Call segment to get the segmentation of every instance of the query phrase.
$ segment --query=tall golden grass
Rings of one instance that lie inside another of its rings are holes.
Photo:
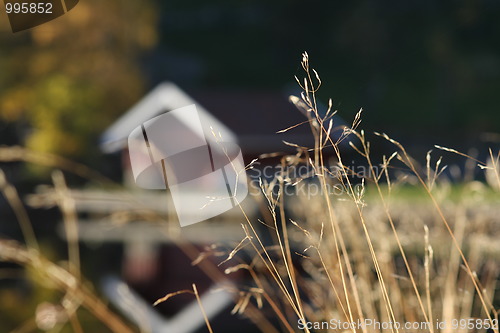
[[[251,296],[259,302],[263,297],[281,323],[280,331],[298,331],[298,321],[323,323],[333,319],[346,323],[368,320],[389,323],[429,323],[427,332],[471,331],[456,320],[487,319],[491,324],[499,319],[494,303],[499,271],[498,230],[500,222],[496,216],[500,211],[498,188],[499,184],[499,154],[489,150],[490,157],[487,163],[475,160],[479,168],[486,170],[488,184],[471,181],[456,191],[442,175],[441,157],[434,163],[429,151],[424,166],[419,165],[401,144],[385,134],[374,133],[394,145],[394,153],[382,157],[382,163],[376,164],[370,152],[370,144],[363,130],[358,130],[361,119],[361,111],[357,113],[351,126],[344,128],[341,136],[333,139],[333,112],[331,99],[326,112],[319,112],[316,96],[322,82],[317,72],[310,67],[308,55],[304,52],[301,63],[306,77],[296,79],[303,91],[300,97],[292,95],[290,99],[306,116],[315,140],[315,148],[309,148],[287,143],[297,148],[297,155],[282,157],[280,170],[272,181],[260,180],[261,203],[269,212],[264,223],[274,237],[274,246],[265,245],[252,220],[245,215],[244,239],[228,257],[233,258],[246,244],[253,250],[255,258],[251,263],[238,264],[227,272],[243,269],[250,271],[259,295],[244,292],[235,309],[242,313]],[[316,195],[302,193],[291,197],[285,195],[284,186],[298,186],[312,176],[298,178],[294,171],[301,165],[311,167],[320,189]],[[340,145],[345,139],[364,160],[369,172],[359,175],[344,163]],[[388,330],[362,326],[348,331],[406,331],[393,325]],[[422,193],[404,200],[398,198],[409,185]],[[333,174],[325,158],[333,153],[339,171]],[[435,146],[439,149],[474,159],[453,149]],[[331,195],[331,188],[338,188],[343,195]],[[448,323],[446,328],[436,327],[436,321]],[[294,212],[295,221],[287,216],[287,211]],[[452,192],[458,192],[458,198],[451,200]]]

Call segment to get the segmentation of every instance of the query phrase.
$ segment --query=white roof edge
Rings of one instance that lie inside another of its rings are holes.
[[[236,135],[209,112],[183,91],[175,84],[167,81],[166,81],[161,83],[152,90],[126,112],[116,121],[101,135],[100,142],[100,147],[103,152],[108,153],[116,152],[126,146],[128,136],[132,131],[135,128],[146,121],[164,112],[190,105],[195,104],[198,112],[203,114],[205,118],[209,120],[219,128],[223,129],[226,134],[233,136],[230,139],[236,142]]]

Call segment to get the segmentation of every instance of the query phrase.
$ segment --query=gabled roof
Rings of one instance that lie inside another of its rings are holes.
[[[169,82],[164,82],[156,87],[141,100],[124,114],[103,133],[100,139],[100,148],[107,153],[111,153],[123,149],[127,146],[127,141],[128,137],[133,130],[145,122],[163,113],[176,109],[190,105],[195,104],[197,109],[198,113],[215,125],[218,130],[223,132],[226,139],[230,141],[237,142],[236,136],[234,133],[189,96],[176,85]],[[190,126],[189,122],[185,125]]]
[[[200,91],[190,91],[189,95],[173,83],[165,82],[155,88],[107,129],[101,137],[101,149],[108,153],[115,152],[126,147],[128,135],[140,124],[162,113],[189,105],[195,104],[199,113],[211,119],[211,123],[217,124],[217,128],[223,128],[228,139],[239,144],[244,154],[256,155],[280,151],[285,152],[295,151],[293,147],[285,145],[283,141],[292,142],[303,146],[314,147],[314,141],[310,127],[306,122],[306,117],[290,103],[286,94],[272,91],[255,91],[223,89],[204,89]],[[281,130],[302,123],[303,124],[281,134],[276,133]],[[342,119],[335,115],[335,126],[343,124]],[[340,135],[336,132],[334,136]]]

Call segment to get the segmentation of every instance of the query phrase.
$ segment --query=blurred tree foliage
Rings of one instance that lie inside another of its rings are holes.
[[[487,0],[450,2],[422,1],[410,2],[361,0],[352,2],[316,0],[239,1],[219,0],[212,1],[152,0],[143,1],[121,0],[82,0],[76,8],[61,18],[24,33],[0,35],[0,117],[6,121],[25,121],[30,125],[25,142],[32,148],[75,156],[95,151],[94,137],[142,95],[146,75],[154,84],[167,78],[188,88],[228,88],[281,90],[287,83],[295,87],[293,75],[299,73],[300,53],[307,49],[324,82],[320,95],[323,100],[331,96],[346,119],[363,107],[365,128],[391,132],[396,136],[422,140],[422,133],[435,144],[442,136],[464,140],[485,131],[500,132],[500,116],[497,93],[500,89],[500,19],[500,2]],[[138,60],[143,52],[154,49],[140,69]]]
[[[84,0],[64,16],[48,23],[27,31],[15,34],[7,33],[0,34],[2,49],[0,56],[0,117],[2,121],[24,123],[24,139],[27,146],[36,150],[60,154],[76,158],[90,158],[97,150],[97,135],[143,94],[145,82],[137,61],[142,54],[156,45],[156,11],[152,1],[114,0]],[[2,29],[8,30],[4,19]]]

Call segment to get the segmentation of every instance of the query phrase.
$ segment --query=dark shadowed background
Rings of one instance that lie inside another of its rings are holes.
[[[2,12],[0,67],[0,115],[2,124],[1,143],[25,142],[31,148],[78,157],[96,154],[96,140],[101,131],[157,83],[168,79],[190,91],[268,91],[286,93],[295,87],[294,75],[300,75],[300,53],[307,50],[324,83],[319,96],[325,103],[330,96],[344,119],[350,119],[362,106],[365,110],[363,128],[387,132],[410,143],[447,144],[464,148],[486,141],[498,140],[500,114],[497,109],[500,86],[499,3],[495,1],[409,1],[356,1],[352,2],[328,1],[245,1],[236,3],[229,1],[141,1],[118,1],[102,2],[86,0],[64,17],[29,31],[12,35]],[[242,122],[253,116],[234,108]],[[267,118],[273,118],[273,110],[269,109]]]

